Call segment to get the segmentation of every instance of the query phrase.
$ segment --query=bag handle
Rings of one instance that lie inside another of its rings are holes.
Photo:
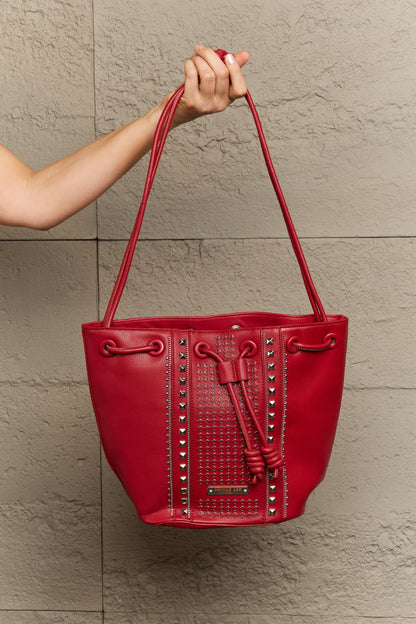
[[[126,283],[142,224],[148,199],[175,111],[184,92],[184,85],[181,85],[174,93],[167,103],[158,122],[153,141],[148,170],[141,202],[135,222],[107,308],[102,324],[104,328],[111,326],[116,311]],[[251,110],[258,133],[260,142],[268,172],[278,200],[295,255],[297,259],[307,293],[312,307],[316,322],[327,321],[326,315],[316,290],[284,197],[276,174],[258,114],[251,96],[248,90],[245,97]],[[223,61],[226,52],[218,49],[217,53]]]

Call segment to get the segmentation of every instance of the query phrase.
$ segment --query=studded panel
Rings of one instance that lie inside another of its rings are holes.
[[[215,337],[215,351],[220,355],[223,360],[231,360],[235,359],[236,355],[235,336],[233,333],[223,333]]]
[[[241,434],[226,388],[218,383],[218,375],[216,365],[212,360],[203,360],[197,363],[197,374],[196,378],[197,396],[196,404],[197,410],[197,434],[198,484],[207,486],[220,484],[229,485],[237,485],[247,482],[247,470],[244,457],[244,446]]]
[[[198,517],[207,519],[211,518],[212,519],[218,518],[223,519],[253,518],[254,519],[259,518],[260,514],[259,507],[259,499],[228,498],[219,500],[201,499],[198,500]]]
[[[208,359],[193,360],[196,368],[193,385],[193,408],[196,412],[197,422],[197,434],[193,433],[197,457],[197,504],[194,496],[194,510],[196,505],[198,518],[210,519],[219,518],[228,519],[257,518],[261,515],[260,501],[264,494],[265,488],[263,484],[243,489],[247,490],[238,497],[231,494],[209,495],[207,491],[216,489],[219,494],[222,487],[236,487],[241,490],[251,482],[252,476],[248,469],[245,454],[245,443],[226,385],[220,385],[216,361]],[[260,421],[264,420],[263,404],[262,400],[263,392],[262,374],[256,359],[246,358],[248,374],[247,389],[253,408]],[[210,342],[223,361],[234,360],[239,356],[239,346],[233,333],[228,334],[224,333],[211,338]],[[248,413],[239,382],[233,385],[251,440],[255,448],[259,447],[258,434]]]

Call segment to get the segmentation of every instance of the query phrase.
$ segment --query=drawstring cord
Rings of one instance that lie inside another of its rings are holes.
[[[207,343],[200,342],[195,345],[195,353],[202,358],[210,357],[216,361],[221,385],[226,385],[232,404],[246,444],[245,453],[248,468],[253,476],[250,482],[254,484],[262,479],[265,471],[265,466],[272,471],[273,479],[278,476],[279,469],[284,463],[284,459],[280,455],[279,450],[269,445],[257,417],[248,393],[246,382],[248,378],[248,372],[245,358],[254,356],[257,350],[257,345],[252,341],[248,341],[240,346],[241,354],[236,360],[223,360],[217,353],[210,349]],[[256,449],[251,441],[233,384],[239,382],[245,404],[260,439],[260,449]]]

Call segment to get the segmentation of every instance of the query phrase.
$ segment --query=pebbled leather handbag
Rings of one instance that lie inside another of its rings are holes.
[[[312,315],[290,315],[265,312],[245,312],[205,316],[114,319],[129,272],[149,195],[174,113],[185,89],[181,85],[167,103],[156,130],[141,205],[103,321],[85,323],[82,327],[90,389],[102,445],[109,463],[135,505],[140,518],[150,524],[197,528],[274,524],[303,514],[307,497],[324,476],[332,448],[342,396],[348,320],[344,315],[327,315],[316,291],[275,172],[257,112],[250,94],[246,98],[254,118],[267,168],[276,193],[312,308]]]

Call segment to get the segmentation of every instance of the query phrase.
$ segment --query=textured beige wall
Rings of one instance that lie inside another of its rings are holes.
[[[101,456],[86,380],[79,324],[102,315],[133,219],[145,173],[144,161],[91,207],[49,233],[0,227],[0,304],[2,359],[0,370],[0,624],[361,624],[416,624],[416,499],[414,321],[415,316],[416,74],[416,3],[412,0],[255,0],[180,0],[2,0],[0,18],[0,141],[37,169],[142,113],[182,80],[181,64],[197,42],[234,50],[248,48],[252,56],[245,72],[318,288],[328,311],[347,314],[351,320],[346,389],[336,442],[327,477],[311,498],[305,516],[277,527],[193,532],[141,525],[129,500]],[[201,120],[172,133],[149,206],[143,235],[119,315],[184,314],[257,309],[284,312],[309,311],[261,158],[252,122],[242,102],[220,115]]]

